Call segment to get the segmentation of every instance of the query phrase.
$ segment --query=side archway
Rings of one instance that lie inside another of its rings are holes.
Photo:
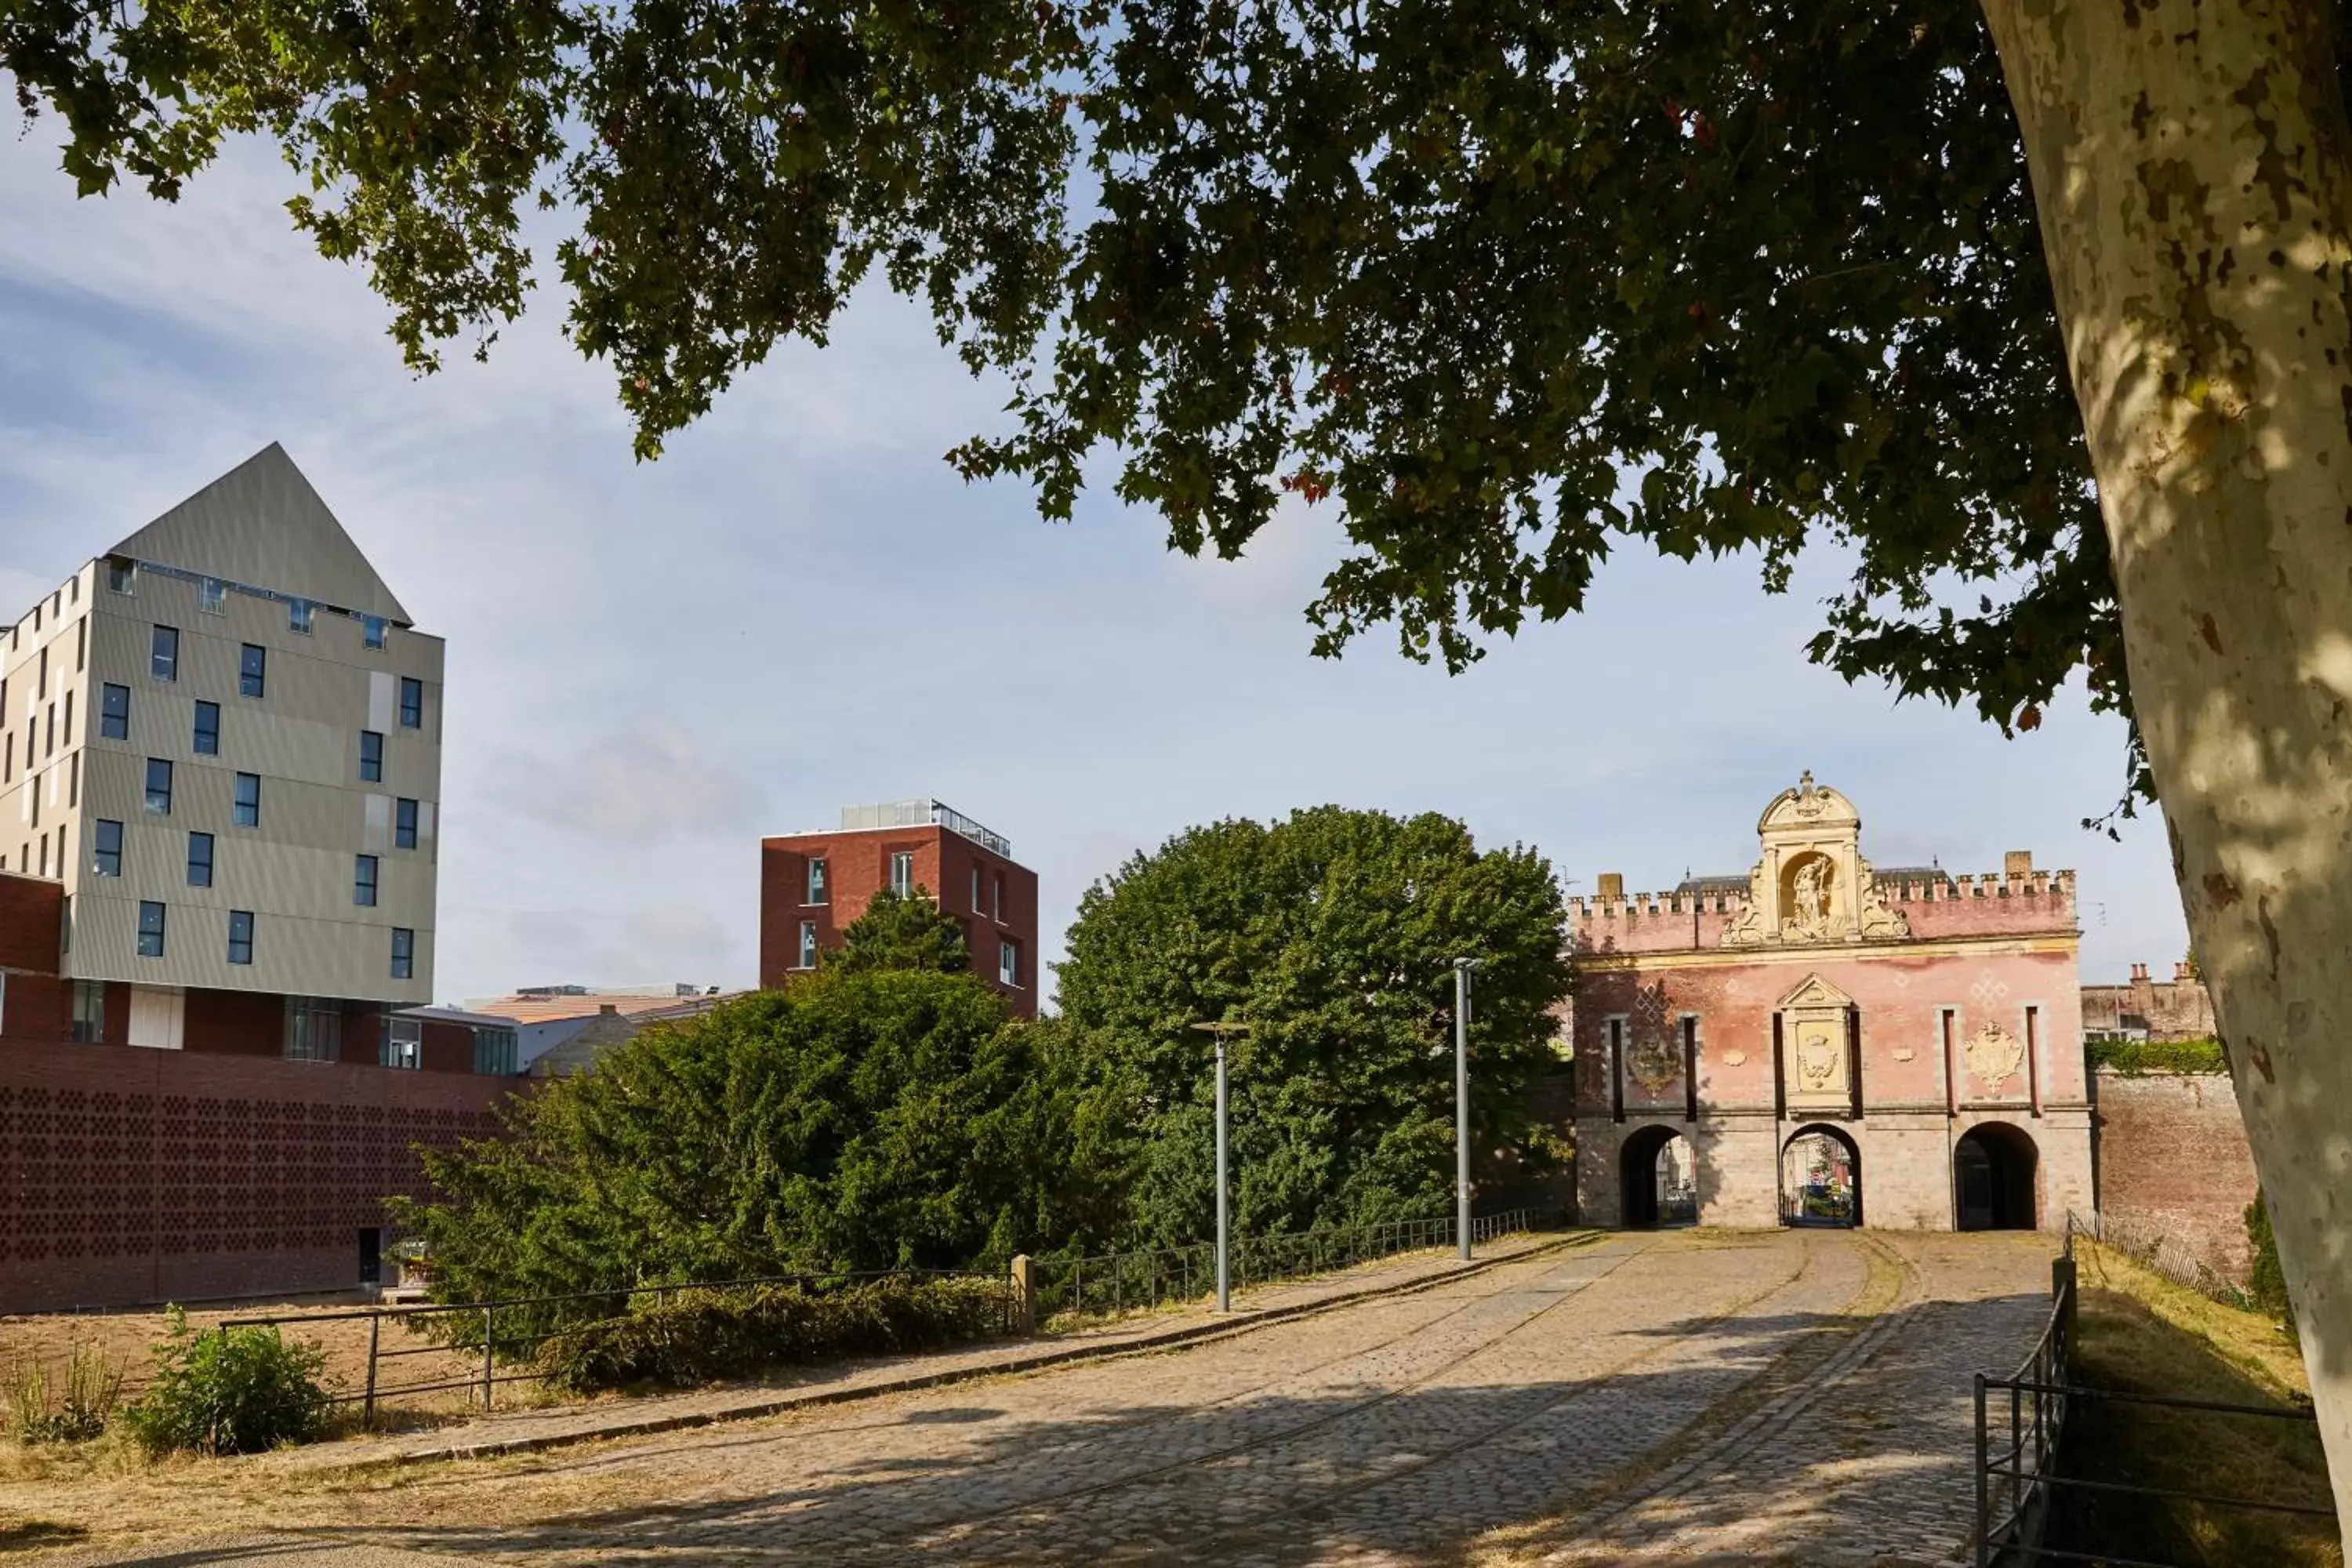
[[[1648,1125],[1628,1134],[1620,1148],[1620,1183],[1622,1224],[1628,1228],[1653,1228],[1696,1224],[1697,1212],[1696,1154],[1690,1141],[1670,1127]]]
[[[2038,1220],[2038,1151],[2030,1134],[2012,1124],[1996,1121],[1979,1124],[1962,1136],[1954,1148],[1955,1226],[1958,1230],[2036,1229]]]
[[[1864,1222],[1862,1163],[1859,1147],[1844,1130],[1827,1124],[1813,1124],[1800,1128],[1784,1143],[1780,1163],[1780,1215],[1783,1225],[1804,1226],[1859,1227]]]

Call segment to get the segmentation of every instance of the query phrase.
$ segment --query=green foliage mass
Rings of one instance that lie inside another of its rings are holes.
[[[2230,1069],[2221,1041],[2212,1037],[2172,1041],[2095,1040],[2085,1043],[2086,1057],[2093,1069],[2106,1068],[2126,1076],[2137,1076],[2149,1072],[2200,1074],[2227,1074]]]
[[[325,1359],[320,1351],[282,1339],[275,1329],[249,1328],[196,1333],[177,1307],[172,1310],[167,1338],[156,1345],[157,1371],[140,1398],[121,1411],[120,1425],[151,1455],[176,1452],[241,1455],[306,1442],[320,1435],[332,1406],[320,1380]]]
[[[545,1342],[536,1360],[555,1388],[579,1393],[648,1384],[677,1387],[753,1373],[772,1366],[856,1355],[930,1350],[1002,1334],[1010,1327],[1008,1283],[968,1279],[920,1280],[893,1278],[838,1289],[811,1292],[791,1285],[680,1292],[627,1313],[567,1330]]]
[[[2245,1293],[2253,1308],[2293,1328],[2295,1321],[2293,1304],[2284,1279],[2275,1237],[2269,1218],[2265,1196],[2258,1190],[2255,1199],[2245,1211],[2245,1221],[2252,1255]]]
[[[1254,1233],[1448,1212],[1454,1184],[1453,960],[1481,959],[1472,1015],[1474,1148],[1485,1153],[1509,1147],[1538,1164],[1551,1152],[1526,1119],[1524,1089],[1532,1076],[1557,1068],[1551,1008],[1568,994],[1562,905],[1549,863],[1528,849],[1478,851],[1462,825],[1432,814],[1402,820],[1381,813],[1324,806],[1268,825],[1238,819],[1193,829],[1132,860],[1085,895],[1059,975],[1060,1021],[1091,1075],[1092,1132],[1118,1160],[1131,1237],[1159,1244],[1194,1241],[1213,1229],[1213,1048],[1195,1021],[1244,1020],[1250,1026],[1230,1047],[1236,1226]]]
[[[231,133],[278,142],[308,187],[289,205],[327,256],[363,263],[412,363],[517,315],[531,285],[522,213],[535,200],[564,214],[557,257],[575,343],[610,363],[646,456],[783,341],[822,342],[857,282],[876,272],[926,305],[971,367],[1013,377],[1012,425],[951,454],[965,474],[1026,477],[1048,516],[1066,516],[1099,449],[1117,453],[1117,494],[1160,511],[1172,549],[1238,557],[1287,494],[1339,502],[1350,548],[1309,610],[1322,653],[1387,620],[1413,657],[1474,659],[1484,637],[1577,610],[1613,541],[1631,536],[1678,557],[1753,549],[1776,591],[1809,536],[1849,545],[1853,574],[1811,652],[1850,678],[1871,673],[2022,728],[2077,670],[2100,705],[2127,708],[2113,582],[2011,100],[1975,0],[1753,0],[1738,5],[1520,0],[1470,5],[986,0],[951,6],[701,0],[613,7],[577,0],[396,8],[178,0],[120,8],[32,0],[0,13],[0,57],[26,106],[64,117],[67,173],[89,194],[129,177],[170,198]]]
[[[864,911],[842,931],[841,947],[822,958],[822,965],[845,973],[882,970],[910,970],[938,973],[961,973],[970,969],[967,940],[960,921],[940,910],[923,889],[903,898],[887,889],[874,894]]]
[[[404,1222],[425,1236],[441,1300],[474,1300],[793,1273],[1002,1263],[1013,1252],[1082,1227],[1097,1197],[1073,1155],[1073,1074],[1037,1030],[1006,1021],[999,998],[977,978],[927,971],[819,972],[785,988],[734,999],[691,1021],[649,1028],[601,1059],[595,1071],[555,1080],[509,1111],[508,1137],[425,1156],[440,1200],[404,1210]],[[618,1299],[531,1316],[539,1326],[613,1311]]]

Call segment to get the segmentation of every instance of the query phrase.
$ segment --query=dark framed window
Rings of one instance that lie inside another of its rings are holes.
[[[377,903],[379,862],[376,856],[362,854],[356,857],[353,892],[354,905],[373,908]]]
[[[226,585],[221,578],[206,577],[200,582],[199,606],[201,612],[217,615],[225,613],[224,605]]]
[[[190,887],[210,888],[214,881],[215,837],[211,833],[191,832],[188,837],[186,879]]]
[[[380,1037],[379,1066],[405,1070],[415,1070],[421,1068],[421,1021],[414,1018],[401,1018],[387,1015],[383,1017]]]
[[[179,633],[176,627],[158,625],[152,627],[151,645],[151,674],[155,680],[176,681],[178,670]]]
[[[166,922],[165,907],[162,902],[142,900],[140,904],[137,942],[137,953],[141,957],[160,958],[164,956]]]
[[[167,759],[151,758],[147,760],[145,782],[145,808],[150,814],[169,816],[172,806],[173,764]]]
[[[406,980],[413,978],[415,938],[414,931],[404,928],[394,928],[392,932],[391,979]]]
[[[517,1031],[511,1028],[478,1027],[474,1032],[474,1053],[473,1070],[477,1075],[511,1076],[519,1070],[519,1043]]]
[[[260,814],[260,780],[257,774],[240,773],[236,775],[233,805],[233,821],[236,826],[251,827],[258,826]]]
[[[130,595],[135,593],[135,564],[126,560],[110,560],[107,563],[107,578],[109,589],[119,594]]]
[[[399,726],[404,729],[422,729],[423,685],[422,680],[415,678],[401,678],[399,690]]]
[[[127,686],[107,683],[101,687],[100,738],[126,742],[129,738],[131,706],[131,694]]]
[[[373,650],[380,650],[386,647],[388,622],[383,616],[365,616],[362,617],[364,647]]]
[[[96,822],[93,841],[93,861],[95,872],[99,876],[119,878],[121,874],[123,824],[119,821],[101,819]]]
[[[363,730],[360,732],[359,775],[362,782],[381,782],[383,777],[383,737],[381,733]]]
[[[889,888],[894,894],[901,898],[910,897],[913,891],[914,871],[914,855],[909,851],[892,852],[889,858]]]
[[[239,683],[240,696],[260,700],[266,693],[267,650],[259,645],[245,644],[241,647]]]
[[[255,918],[251,911],[233,910],[229,913],[226,962],[232,964],[249,965],[253,961]]]
[[[289,995],[286,1000],[287,1013],[285,1056],[290,1059],[332,1062],[340,1059],[341,1005],[331,998]]]
[[[827,861],[822,858],[810,859],[807,863],[805,903],[813,905],[821,905],[828,902],[827,883]]]
[[[299,599],[289,600],[289,629],[296,634],[310,635],[312,630],[315,607],[310,601]]]
[[[193,748],[197,754],[216,755],[219,751],[220,708],[216,702],[200,700],[195,703],[193,731]]]
[[[1020,982],[1019,949],[1017,943],[1008,941],[1000,942],[999,978],[1002,984],[1017,987]]]
[[[72,1039],[78,1043],[101,1043],[104,1037],[105,981],[78,980],[73,983]]]
[[[395,848],[415,849],[418,845],[419,803],[414,799],[399,798],[395,805],[394,836]]]
[[[803,921],[800,924],[799,952],[797,967],[805,970],[816,968],[819,948],[817,924],[814,921]]]

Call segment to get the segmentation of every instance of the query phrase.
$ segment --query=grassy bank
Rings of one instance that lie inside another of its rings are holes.
[[[2256,1313],[2224,1306],[2176,1284],[2110,1248],[2080,1242],[2081,1314],[2074,1381],[2097,1388],[2275,1407],[2308,1402],[2297,1344],[2279,1325]],[[2330,1498],[2324,1456],[2315,1426],[2301,1423],[2082,1399],[2072,1415],[2062,1462],[2064,1474],[2087,1479],[2186,1489],[2240,1498],[2326,1506]],[[2345,1563],[2333,1517],[2302,1518],[2114,1494],[2064,1493],[2048,1544],[2158,1563],[2318,1568]]]

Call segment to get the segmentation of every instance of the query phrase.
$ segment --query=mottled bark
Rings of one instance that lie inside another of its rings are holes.
[[[2326,5],[2236,0],[1984,0],[2028,153],[2063,331],[2113,551],[2133,700],[2163,806],[2197,959],[2210,985],[2295,1306],[2342,1518],[2352,1521],[2352,318],[2346,117]]]

